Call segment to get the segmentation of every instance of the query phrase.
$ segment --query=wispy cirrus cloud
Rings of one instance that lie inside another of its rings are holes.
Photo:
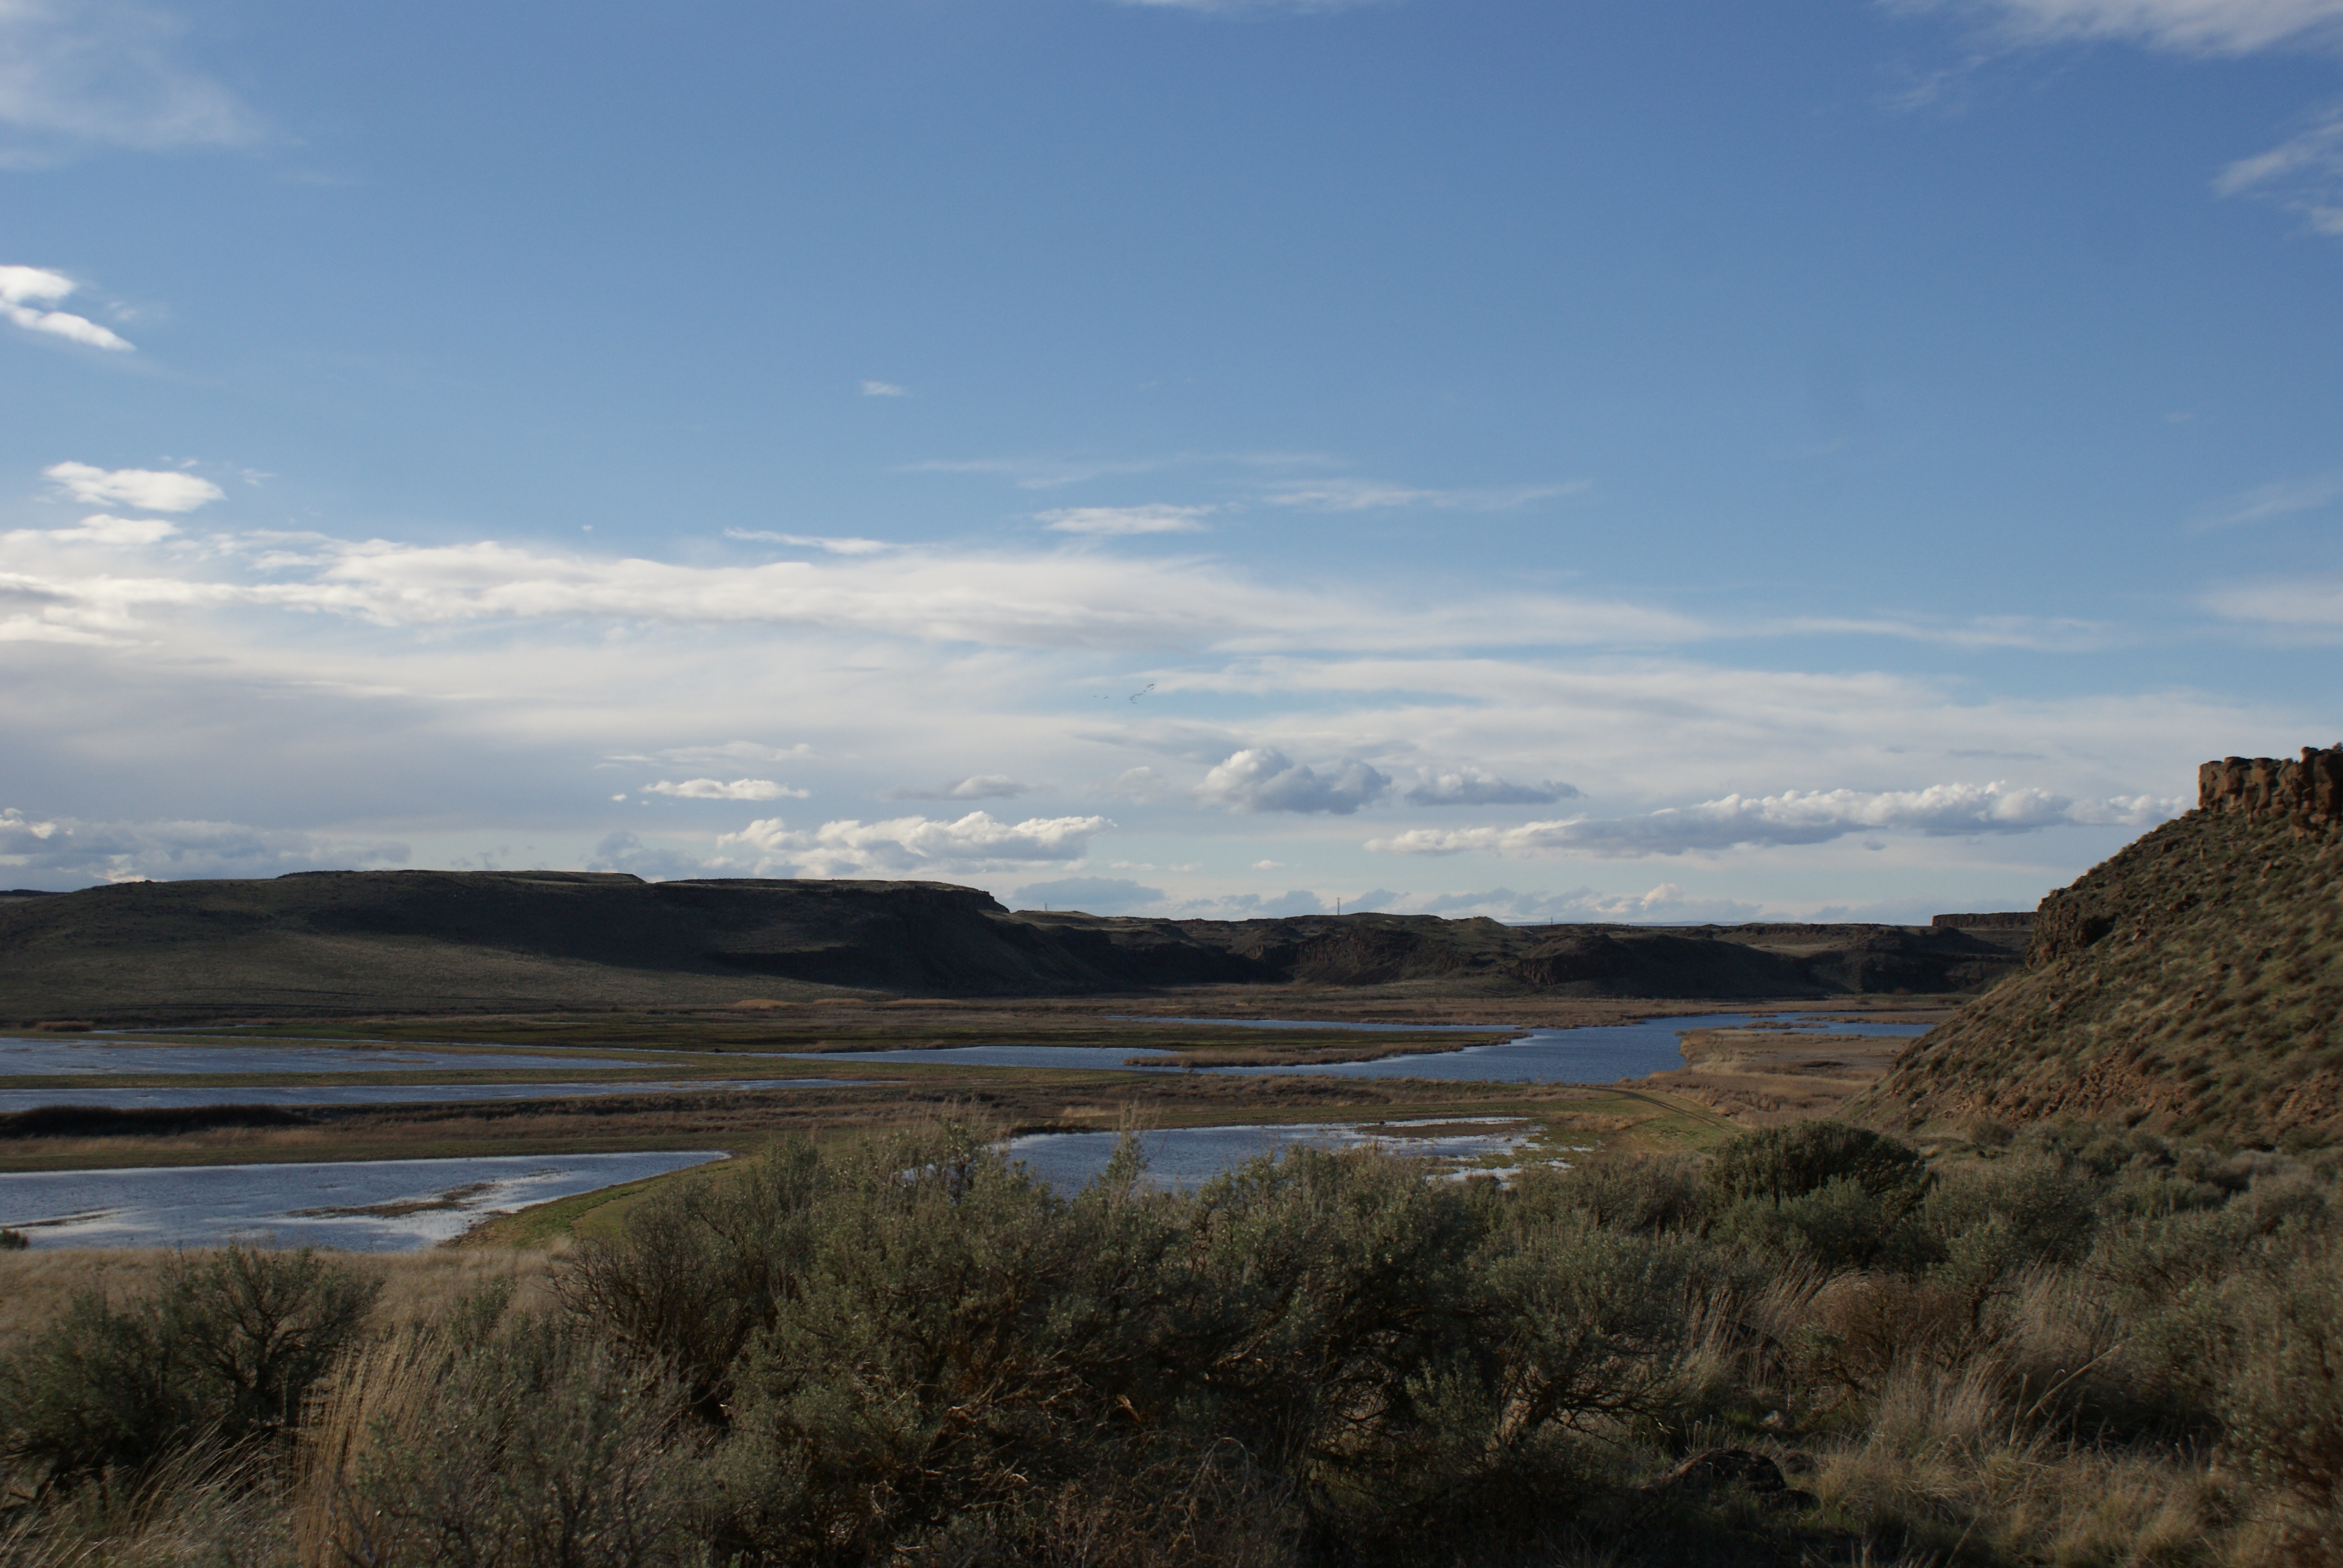
[[[1126,536],[1205,531],[1207,525],[1202,519],[1220,509],[1213,506],[1143,505],[1125,507],[1094,507],[1062,508],[1038,513],[1035,517],[1052,531],[1088,536]]]
[[[802,548],[819,549],[830,554],[851,556],[880,554],[896,548],[890,542],[857,537],[812,536],[783,532],[728,528],[723,531],[726,538],[742,541],[777,543]]]
[[[1542,499],[1584,493],[1592,487],[1588,481],[1481,488],[1441,488],[1415,487],[1362,478],[1324,478],[1280,482],[1268,487],[1265,498],[1272,504],[1309,510],[1337,513],[1403,508],[1486,511],[1508,510]]]
[[[114,352],[132,352],[135,346],[107,328],[79,315],[53,307],[77,291],[80,285],[65,276],[48,269],[15,265],[0,266],[0,317],[24,330]]]
[[[2232,162],[2213,183],[2215,194],[2225,196],[2245,196],[2272,201],[2300,216],[2315,233],[2343,237],[2343,105],[2330,105],[2293,137],[2265,152]]]
[[[908,388],[900,385],[880,380],[867,379],[860,383],[860,389],[863,396],[876,397],[904,397],[910,395]]]
[[[2019,833],[2067,826],[2147,827],[2178,813],[2181,800],[2142,796],[2085,801],[1997,781],[1982,785],[1953,783],[1905,791],[1788,791],[1761,798],[1735,795],[1632,817],[1529,822],[1513,827],[1413,830],[1369,842],[1369,849],[1399,854],[1446,855],[1474,851],[1513,856],[1566,853],[1620,858],[1725,850],[1741,847],[1815,844],[1862,831],[1906,831],[1937,837]]]
[[[150,149],[246,145],[260,136],[259,120],[228,88],[181,57],[182,25],[166,12],[129,0],[0,0],[0,124],[43,142],[85,143]]]
[[[2278,481],[2251,489],[2209,508],[2191,525],[2192,530],[2200,532],[2253,524],[2281,517],[2323,509],[2343,496],[2343,474],[2333,474],[2309,478]]]
[[[2343,0],[1962,0],[1957,8],[1985,15],[2022,41],[2107,40],[2131,42],[2179,54],[2244,55],[2287,45],[2321,45],[2333,42],[2343,28]],[[1947,9],[1939,0],[1889,0],[1900,9]]]

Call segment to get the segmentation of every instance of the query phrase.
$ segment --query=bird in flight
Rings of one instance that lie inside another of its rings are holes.
[[[1140,699],[1156,689],[1156,683],[1151,682],[1139,691],[1131,694],[1127,700],[1134,705]]]

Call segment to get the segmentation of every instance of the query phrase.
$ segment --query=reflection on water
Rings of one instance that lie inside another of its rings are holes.
[[[1374,1060],[1268,1066],[1182,1068],[1176,1053],[1097,1047],[1007,1046],[823,1053],[809,1060],[901,1062],[955,1061],[977,1065],[1209,1072],[1248,1075],[1285,1074],[1359,1078],[1413,1078],[1435,1081],[1606,1083],[1683,1068],[1680,1037],[1688,1029],[1731,1028],[1760,1023],[1777,1028],[1805,1027],[1835,1033],[1916,1038],[1930,1026],[1789,1015],[1716,1013],[1609,1025],[1526,1031],[1513,1040],[1443,1052],[1409,1053]]]
[[[39,1090],[0,1090],[0,1114],[56,1105],[117,1110],[208,1106],[334,1106],[435,1103],[634,1094],[735,1091],[813,1087],[861,1087],[879,1081],[811,1078],[778,1080],[601,1082],[532,1082],[513,1084],[437,1085],[377,1084],[310,1086],[121,1087],[96,1085]]]
[[[40,1040],[0,1037],[0,1077],[96,1074],[235,1073],[308,1074],[408,1070],[484,1071],[545,1070],[564,1071],[640,1066],[639,1062],[568,1053],[526,1054],[421,1050],[403,1048],[313,1045],[149,1046],[111,1042]]]
[[[21,1230],[35,1247],[215,1245],[236,1240],[376,1251],[410,1251],[458,1235],[487,1216],[727,1158],[720,1151],[693,1151],[303,1164],[268,1164],[0,1174],[0,1226]]]
[[[1104,1015],[1115,1020],[1163,1024],[1191,1024],[1228,1026],[1275,1030],[1326,1030],[1373,1032],[1467,1032],[1511,1027],[1503,1023],[1490,1024],[1453,1023],[1431,1024],[1194,1017],[1155,1017],[1134,1015]]]
[[[1512,1160],[1541,1130],[1534,1124],[1506,1117],[1482,1117],[1437,1121],[1366,1124],[1258,1125],[1163,1130],[1140,1135],[1150,1186],[1190,1191],[1252,1159],[1303,1145],[1335,1151],[1373,1144],[1398,1156],[1435,1160],[1453,1169],[1475,1167],[1493,1156]],[[1111,1132],[1036,1133],[1012,1139],[1005,1148],[1037,1178],[1061,1192],[1071,1194],[1105,1168],[1120,1136]]]

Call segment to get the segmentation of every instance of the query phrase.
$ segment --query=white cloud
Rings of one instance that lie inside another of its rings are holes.
[[[789,533],[743,529],[727,528],[724,537],[742,540],[779,543],[805,548],[816,548],[833,554],[853,556],[880,553],[895,548],[890,542],[853,537],[807,536]]]
[[[1199,802],[1240,813],[1280,812],[1350,814],[1388,793],[1392,784],[1390,778],[1364,761],[1347,759],[1322,776],[1308,766],[1296,764],[1275,748],[1250,748],[1239,750],[1211,769],[1194,793]]]
[[[1453,770],[1419,769],[1414,782],[1400,793],[1400,799],[1408,804],[1421,806],[1478,806],[1520,804],[1546,804],[1580,795],[1578,789],[1567,783],[1552,780],[1532,785],[1516,784],[1478,768],[1466,767]]]
[[[1584,492],[1591,487],[1584,480],[1565,484],[1474,489],[1447,489],[1415,487],[1358,478],[1334,478],[1285,482],[1271,487],[1266,498],[1272,504],[1336,513],[1409,508],[1489,511],[1511,509],[1539,499]]]
[[[105,470],[87,464],[69,461],[54,464],[42,472],[75,500],[95,504],[117,504],[146,510],[185,513],[223,498],[225,492],[207,480],[184,472],[136,469]]]
[[[1204,531],[1207,526],[1200,519],[1220,509],[1212,506],[1145,505],[1131,507],[1091,507],[1056,509],[1035,514],[1051,530],[1071,534],[1097,536],[1121,536]]]
[[[889,791],[889,799],[944,800],[960,799],[1006,799],[1041,789],[1044,786],[1021,781],[1009,775],[986,774],[970,776],[937,789],[900,789]]]
[[[860,385],[861,393],[866,397],[900,397],[909,396],[907,387],[884,381],[865,379]]]
[[[146,148],[242,145],[258,135],[257,121],[226,87],[174,57],[180,25],[163,12],[126,0],[0,0],[0,124],[43,137]]]
[[[2242,55],[2284,44],[2328,41],[2343,23],[2343,0],[1987,0],[1983,8],[1997,15],[2010,30],[2027,41],[2118,39],[2184,54]]]
[[[125,518],[98,513],[83,518],[76,527],[43,530],[19,529],[0,537],[11,541],[46,540],[60,543],[85,542],[129,547],[152,545],[179,532],[175,524],[160,518]]]
[[[0,809],[0,866],[17,879],[51,885],[193,878],[265,878],[304,869],[404,865],[409,857],[405,845],[357,840],[328,834],[256,828],[232,822],[199,821],[126,822],[30,819],[19,809]]]
[[[830,821],[811,830],[789,830],[780,819],[757,819],[741,831],[718,839],[719,858],[708,863],[714,869],[752,865],[759,876],[787,866],[803,876],[839,877],[871,874],[966,872],[1023,863],[1080,860],[1087,854],[1089,839],[1114,824],[1099,816],[1033,819],[1010,825],[980,809],[952,822],[919,816],[869,823],[850,819]]]
[[[724,781],[710,778],[698,778],[677,782],[661,780],[644,787],[645,792],[679,799],[733,800],[765,800],[787,797],[806,799],[810,791],[789,788],[769,779],[745,778]]]
[[[71,279],[52,270],[8,264],[0,267],[0,315],[19,327],[109,350],[130,351],[135,347],[108,329],[77,314],[43,307],[69,296],[79,286]]]
[[[1562,853],[1622,858],[1725,850],[1735,847],[1814,844],[1864,831],[1897,830],[1946,837],[2026,832],[2054,827],[2114,825],[2141,829],[2177,814],[2183,802],[2144,796],[2081,802],[2031,787],[2014,789],[1998,781],[1983,785],[1956,783],[1907,791],[1789,791],[1762,798],[1733,795],[1688,807],[1665,809],[1638,817],[1532,822],[1511,828],[1414,829],[1369,842],[1368,849],[1390,853],[1443,855],[1474,851],[1519,856]]]

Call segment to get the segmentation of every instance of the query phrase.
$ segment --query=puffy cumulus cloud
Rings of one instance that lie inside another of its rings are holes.
[[[185,472],[135,469],[107,470],[78,462],[56,462],[43,472],[73,499],[96,505],[121,505],[143,510],[185,514],[223,498],[224,492],[212,482]]]
[[[725,781],[708,777],[678,781],[661,780],[644,787],[645,792],[679,799],[743,801],[773,799],[786,797],[804,799],[810,791],[788,787],[769,779],[744,778]]]
[[[1581,792],[1569,783],[1549,780],[1535,784],[1517,784],[1476,768],[1467,767],[1453,770],[1419,769],[1414,782],[1400,792],[1400,799],[1407,804],[1420,806],[1472,806],[1546,804],[1577,797]]]
[[[980,810],[950,821],[917,816],[868,823],[853,819],[832,820],[809,830],[790,830],[780,819],[757,819],[740,832],[719,837],[710,868],[753,866],[758,875],[775,874],[773,868],[793,867],[798,874],[823,877],[981,870],[1032,862],[1075,861],[1086,857],[1091,839],[1114,825],[1100,816],[1031,819],[1011,825]]]
[[[1867,792],[1842,789],[1752,797],[1738,795],[1634,817],[1533,822],[1509,828],[1415,829],[1369,842],[1368,849],[1390,853],[1443,855],[1476,851],[1518,856],[1570,853],[1621,858],[1723,850],[1737,847],[1814,844],[1864,831],[1912,831],[1935,837],[2026,832],[2055,827],[2113,825],[2142,829],[2177,814],[2182,801],[2143,796],[2080,802],[2036,789],[2016,789],[1998,782],[1984,785],[1947,784],[1910,791]]]
[[[1963,8],[1983,10],[2021,37],[2036,42],[2075,39],[2121,40],[2180,53],[2242,55],[2288,44],[2330,41],[2343,27],[2343,0],[1982,0]]]
[[[74,527],[46,530],[19,529],[0,537],[13,542],[41,540],[56,543],[91,543],[121,547],[146,546],[159,542],[179,532],[176,525],[161,518],[125,518],[104,514],[87,516]]]
[[[1005,774],[981,774],[966,777],[956,782],[931,789],[903,788],[889,791],[888,798],[897,799],[958,800],[993,799],[1008,799],[1042,789],[1042,785],[1023,782]]]
[[[30,818],[18,808],[0,809],[0,867],[14,882],[56,887],[115,881],[196,878],[266,878],[299,870],[405,865],[410,853],[405,844],[365,841],[299,830],[262,829],[232,822],[190,821],[114,822]]]
[[[1035,514],[1050,530],[1070,534],[1097,536],[1125,536],[1205,531],[1207,525],[1201,519],[1219,509],[1212,506],[1145,505],[1130,507],[1093,507],[1061,508]]]
[[[110,330],[77,314],[47,307],[76,292],[77,283],[59,273],[28,266],[0,266],[0,315],[20,328],[111,351],[133,351],[134,346]]]
[[[1308,765],[1297,764],[1275,748],[1250,748],[1239,750],[1211,769],[1193,793],[1200,803],[1242,814],[1277,812],[1350,814],[1389,793],[1393,780],[1365,761],[1343,760],[1323,775]]]
[[[1125,914],[1162,905],[1167,896],[1162,890],[1144,885],[1130,878],[1075,877],[1028,884],[1018,889],[1011,900],[1013,908],[1078,911],[1101,915]]]

